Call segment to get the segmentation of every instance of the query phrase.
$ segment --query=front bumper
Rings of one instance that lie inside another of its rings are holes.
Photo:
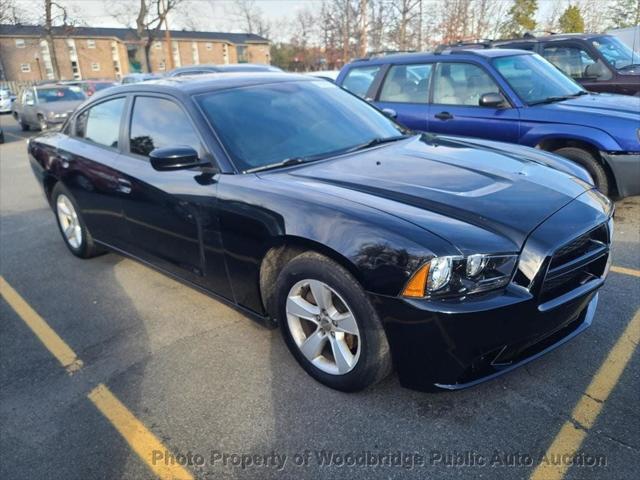
[[[601,152],[602,156],[610,167],[614,176],[619,195],[621,198],[640,194],[640,153],[631,153]]]
[[[610,203],[594,190],[586,193],[551,216],[530,235],[521,252],[519,267],[510,285],[503,291],[474,296],[461,300],[445,300],[411,299],[369,294],[383,323],[391,349],[394,365],[403,386],[423,391],[463,389],[499,376],[535,359],[561,345],[585,330],[592,322],[598,299],[597,291],[603,284],[608,271],[613,211]],[[576,241],[583,238],[593,239],[593,250],[580,243],[580,256],[558,263],[559,258],[566,258],[567,247],[578,245]],[[558,282],[566,278],[572,280],[564,285]]]

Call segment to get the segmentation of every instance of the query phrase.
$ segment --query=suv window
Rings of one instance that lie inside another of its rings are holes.
[[[431,75],[432,65],[427,64],[421,65],[395,65],[390,68],[387,74],[381,91],[379,100],[385,102],[428,103],[428,92],[429,80]]]
[[[377,65],[375,66],[353,68],[348,71],[342,83],[342,87],[354,94],[363,98],[366,97],[367,92],[374,80],[381,67]]]
[[[479,106],[479,101],[481,96],[488,93],[500,93],[499,87],[486,71],[479,66],[467,63],[439,63],[436,71],[434,82],[433,103],[438,104],[458,105]]]
[[[77,137],[86,139],[98,144],[117,149],[119,136],[121,118],[125,103],[125,97],[103,102],[82,112],[76,119],[76,124],[75,133]]]
[[[174,146],[190,146],[200,153],[202,152],[199,139],[187,115],[175,102],[161,98],[138,96],[135,100],[130,127],[130,151],[135,154],[147,156],[153,149]]]
[[[555,65],[567,75],[576,79],[597,78],[607,74],[609,69],[604,68],[605,72],[601,69],[605,66],[599,64],[586,49],[575,46],[550,45],[544,47],[542,54],[549,61]]]

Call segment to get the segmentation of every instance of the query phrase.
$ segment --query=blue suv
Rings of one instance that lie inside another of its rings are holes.
[[[503,49],[452,49],[438,53],[399,54],[356,60],[343,68],[336,81],[338,85],[371,102],[411,129],[443,134],[477,137],[476,142],[490,147],[492,141],[509,142],[550,151],[570,159],[587,169],[599,189],[606,194],[621,197],[640,194],[640,98],[620,95],[590,93],[539,55],[527,51]]]

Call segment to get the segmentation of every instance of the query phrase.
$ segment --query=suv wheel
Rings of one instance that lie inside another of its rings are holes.
[[[30,129],[29,125],[23,122],[19,114],[16,113],[15,115],[15,119],[19,124],[21,128],[22,131],[27,131]]]
[[[283,269],[278,278],[275,291],[277,315],[284,339],[290,351],[303,368],[315,379],[332,388],[344,391],[358,391],[384,378],[391,370],[390,352],[386,336],[377,314],[361,286],[349,272],[328,258],[314,252],[306,252],[292,259]]]
[[[585,168],[591,176],[596,186],[603,194],[608,195],[611,193],[607,174],[604,168],[595,156],[590,152],[581,148],[571,147],[565,147],[554,151],[554,153],[569,159]]]
[[[46,131],[48,128],[48,124],[46,120],[43,115],[38,115],[38,124],[41,131]]]

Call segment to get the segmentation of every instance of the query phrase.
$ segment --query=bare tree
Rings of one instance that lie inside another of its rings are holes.
[[[415,38],[415,34],[419,26],[419,17],[421,0],[394,0],[390,5],[392,20],[392,25],[389,33],[391,41],[398,50],[407,50],[416,47]]]
[[[268,38],[270,31],[270,24],[264,17],[263,11],[258,6],[255,0],[235,0],[231,14],[240,25],[240,28],[246,33],[253,33]]]
[[[25,10],[17,5],[16,0],[0,0],[0,24],[12,24],[12,25],[29,22],[31,19]]]
[[[64,27],[69,25],[69,14],[67,7],[53,0],[44,0],[45,14],[44,24],[45,40],[47,44],[51,61],[51,66],[55,78],[57,79],[61,78],[57,55],[56,52],[53,31],[53,26],[59,23]]]
[[[162,27],[165,23],[168,14],[182,4],[185,0],[140,0],[139,9],[135,21],[136,28],[135,29],[138,42],[136,56],[139,62],[144,63],[145,72],[151,72],[150,50],[153,43],[160,36]],[[172,55],[172,46],[168,45],[168,55]]]

